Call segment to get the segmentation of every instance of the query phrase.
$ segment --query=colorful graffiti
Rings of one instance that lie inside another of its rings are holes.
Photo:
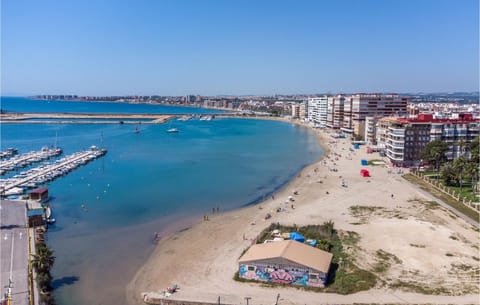
[[[266,267],[240,264],[239,269],[239,276],[245,279],[277,283],[290,284],[315,287],[324,287],[325,278],[324,274],[310,274],[306,271],[299,271],[295,269],[290,270],[271,267]]]

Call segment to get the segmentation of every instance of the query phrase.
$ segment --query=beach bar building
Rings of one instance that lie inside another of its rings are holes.
[[[255,245],[249,248],[246,252],[239,260],[239,278],[262,281],[316,287],[325,287],[332,258],[332,254],[299,242],[291,240],[287,240]]]
[[[48,189],[46,188],[38,188],[29,192],[29,198],[32,200],[38,200],[42,202],[47,200],[48,198]]]

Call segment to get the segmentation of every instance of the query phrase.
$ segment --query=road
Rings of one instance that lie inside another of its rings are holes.
[[[1,200],[0,203],[0,281],[1,297],[3,298],[8,289],[9,284],[11,279],[11,305],[29,305],[28,265],[27,267],[28,244],[26,228],[26,207],[24,202],[15,201]]]

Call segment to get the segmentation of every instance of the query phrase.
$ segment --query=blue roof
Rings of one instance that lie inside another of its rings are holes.
[[[28,210],[27,212],[27,216],[29,217],[39,215],[41,215],[39,216],[43,215],[43,209],[35,209],[31,210]]]

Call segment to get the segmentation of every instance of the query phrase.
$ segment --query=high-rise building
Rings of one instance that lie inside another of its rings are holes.
[[[326,126],[331,128],[338,129],[344,127],[343,121],[344,117],[344,107],[345,95],[337,95],[335,96],[329,96],[327,104],[327,119]]]
[[[307,110],[308,120],[314,124],[315,126],[324,127],[326,126],[327,120],[328,99],[326,95],[321,97],[314,97],[308,98],[307,105]]]
[[[346,121],[355,134],[362,137],[365,137],[365,120],[367,116],[385,117],[390,116],[403,117],[407,115],[407,106],[409,98],[400,96],[396,94],[354,94],[348,97],[348,102],[345,108],[344,121]]]

